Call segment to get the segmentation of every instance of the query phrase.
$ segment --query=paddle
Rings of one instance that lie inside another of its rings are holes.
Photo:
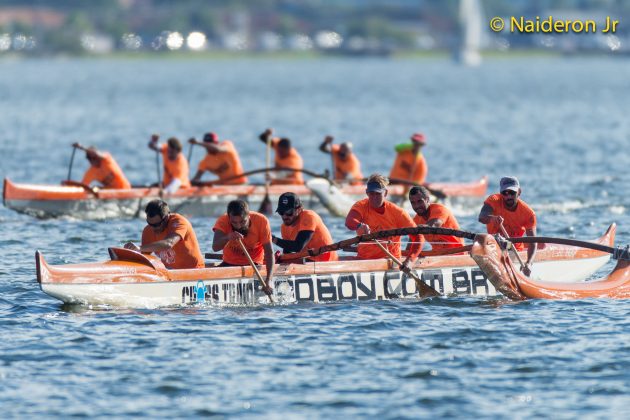
[[[526,266],[515,247],[514,247],[512,242],[509,242],[508,247],[508,249],[512,251],[518,261],[519,262],[521,271],[525,274],[529,276],[530,272],[525,273],[524,268],[525,270]],[[504,227],[502,221],[499,226],[502,234],[503,234],[505,238],[509,238],[509,235]]]
[[[476,233],[446,228],[432,227],[424,225],[419,226],[393,229],[374,232],[364,235],[357,236],[328,245],[317,248],[308,249],[297,253],[287,254],[283,254],[282,261],[293,259],[305,258],[317,256],[330,251],[335,251],[363,242],[369,242],[378,239],[386,238],[392,236],[400,236],[416,234],[449,235],[474,240]]]
[[[67,179],[68,181],[72,179],[71,176],[73,164],[74,159],[77,148],[76,144],[73,144],[72,147],[72,152],[68,170],[68,174]]]
[[[187,160],[190,166],[190,164],[192,156],[194,143],[191,142],[191,140],[195,140],[196,139],[193,138],[189,139],[189,148],[188,153]]]
[[[159,138],[158,134],[153,134],[151,137],[151,141],[155,146],[154,151],[155,149],[155,168],[157,169],[158,181],[158,187],[160,190],[160,198],[162,195],[162,175],[160,169],[160,150],[157,146],[157,142]]]
[[[270,303],[274,303],[271,293],[267,284],[260,273],[256,265],[252,259],[247,249],[239,237],[238,242],[244,254],[247,258],[256,275],[256,276],[263,286],[263,289],[267,295],[270,301]]]
[[[265,172],[265,195],[261,203],[258,212],[267,215],[273,214],[273,207],[271,201],[269,197],[269,191],[270,179],[269,172]],[[271,139],[271,133],[269,133],[266,138],[266,168],[270,168],[270,161]]]
[[[372,241],[377,244],[386,255],[394,262],[398,265],[399,269],[414,279],[417,289],[421,298],[429,297],[440,296],[440,293],[425,283],[408,267],[407,267],[397,258],[385,247],[377,240]]]

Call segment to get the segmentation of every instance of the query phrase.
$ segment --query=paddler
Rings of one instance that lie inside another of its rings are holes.
[[[405,210],[386,199],[388,192],[387,187],[389,180],[385,176],[378,174],[372,174],[367,181],[366,192],[367,198],[360,200],[353,205],[347,216],[345,224],[348,229],[356,231],[357,235],[362,235],[384,230],[401,228],[416,227],[416,224]],[[387,258],[386,254],[375,244],[361,242],[358,246],[358,259],[370,259]],[[409,254],[402,264],[408,267],[415,262],[422,248],[424,238],[420,235],[409,235],[410,241]],[[389,241],[385,246],[396,258],[400,259],[401,253],[400,236],[385,237],[379,240]]]
[[[81,185],[88,188],[92,182],[98,182],[100,187],[107,189],[130,189],[131,186],[120,167],[109,153],[100,151],[93,147],[86,147],[76,142],[71,145],[75,148],[85,151],[87,159],[90,165],[83,178],[80,184],[75,181],[69,180],[62,182],[63,185]]]
[[[203,143],[193,138],[189,140],[189,143],[201,146],[205,148],[207,153],[205,157],[199,162],[198,169],[191,182],[193,184],[198,183],[203,175],[207,170],[220,178],[218,184],[229,185],[235,185],[244,184],[248,182],[247,176],[239,176],[243,171],[239,155],[232,141],[226,140],[219,142],[219,138],[217,134],[213,132],[204,134]]]
[[[301,171],[303,168],[303,161],[300,155],[292,145],[290,138],[271,137],[273,134],[273,129],[268,128],[258,138],[265,144],[269,143],[270,147],[275,150],[275,168],[285,168],[294,169],[298,171],[280,171],[270,174],[272,178],[271,185],[303,185],[304,181]]]
[[[266,267],[266,283],[271,288],[273,283],[272,279],[275,262],[270,225],[268,219],[260,213],[249,210],[248,204],[243,200],[234,200],[227,205],[227,212],[218,218],[213,228],[214,234],[212,247],[215,252],[223,250],[223,260],[220,266],[250,266],[249,260],[238,242],[240,240],[244,245],[247,252],[255,264],[260,265],[264,262]]]
[[[168,269],[180,269],[205,268],[204,260],[200,250],[196,235],[189,221],[181,215],[175,213],[171,213],[168,204],[160,199],[149,201],[145,209],[147,226],[143,229],[141,247],[131,242],[124,244],[125,248],[144,253],[155,253]]]
[[[460,230],[459,224],[455,217],[449,208],[439,203],[431,203],[431,196],[429,191],[423,186],[413,186],[409,191],[409,200],[412,207],[416,214],[412,220],[418,225],[424,225],[432,227],[439,227]],[[456,248],[464,245],[463,238],[456,237],[451,235],[429,235],[425,234],[424,237],[427,242],[431,244],[433,250]]]
[[[319,215],[311,210],[305,210],[302,205],[301,201],[297,195],[291,192],[280,195],[276,211],[281,216],[283,223],[281,226],[281,238],[272,235],[272,242],[283,250],[284,253],[292,253],[299,252],[305,249],[317,248],[328,245],[333,243],[332,236]],[[332,251],[308,258],[309,261],[337,261],[338,257],[336,252]]]
[[[361,184],[363,177],[360,167],[360,163],[352,149],[352,143],[348,142],[344,142],[339,144],[333,144],[334,137],[330,136],[326,136],[324,140],[320,145],[319,150],[325,153],[331,154],[334,167],[334,179],[337,181],[351,181],[351,184],[356,185]]]
[[[397,154],[396,159],[391,169],[389,178],[393,180],[400,180],[409,181],[418,184],[424,184],[428,171],[428,167],[425,159],[421,151],[426,144],[426,139],[424,134],[420,133],[415,133],[410,137],[411,143],[406,143],[400,144],[395,147]]]
[[[169,138],[166,144],[158,144],[159,135],[153,134],[149,143],[148,147],[162,154],[163,165],[164,171],[162,183],[163,183],[164,192],[171,194],[175,192],[180,188],[188,188],[191,186],[189,178],[189,165],[185,157],[182,152],[182,146],[180,141],[174,137]]]
[[[502,234],[501,225],[505,228],[506,233],[511,237],[536,236],[536,215],[532,208],[519,198],[522,192],[519,181],[516,177],[509,176],[501,178],[500,183],[500,193],[489,196],[485,201],[478,218],[479,222],[487,225],[487,232],[491,234]],[[527,260],[520,270],[528,277],[531,273],[531,265],[535,255],[537,247],[535,243],[528,244],[527,253]],[[521,250],[525,249],[525,244],[513,244],[517,250]]]

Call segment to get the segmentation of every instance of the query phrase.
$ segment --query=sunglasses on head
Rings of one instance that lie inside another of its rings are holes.
[[[518,193],[516,191],[510,190],[505,190],[500,193],[504,196],[514,196]]]
[[[160,221],[156,223],[152,223],[147,220],[147,224],[152,227],[156,228],[160,226],[163,223],[167,216],[164,216]]]

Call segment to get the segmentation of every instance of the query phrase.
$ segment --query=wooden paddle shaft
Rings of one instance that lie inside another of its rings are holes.
[[[521,267],[521,271],[526,266],[524,262],[522,260],[518,252],[514,247],[512,243],[511,242],[508,244],[508,248],[512,251],[519,263]],[[509,240],[509,235],[506,230],[502,223],[499,225],[502,233],[505,237],[505,238]]]
[[[67,180],[71,180],[71,176],[73,164],[74,159],[77,147],[76,149],[73,144],[71,158],[69,166]]]
[[[390,253],[388,249],[381,244],[377,239],[373,242],[375,242],[388,257],[398,265],[400,269],[413,278],[415,282],[416,286],[421,297],[441,296],[439,295],[441,294],[431,287],[427,285],[414,273],[409,269],[405,270],[402,262],[392,254]]]
[[[263,278],[258,269],[256,265],[252,259],[244,244],[241,239],[238,239],[238,242],[243,252],[247,258],[256,275],[256,276],[263,285],[265,289],[265,291],[271,303],[273,303],[273,299],[270,292],[268,290],[268,286],[266,282]]]

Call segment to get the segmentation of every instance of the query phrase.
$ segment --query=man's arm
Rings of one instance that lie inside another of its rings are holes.
[[[223,250],[227,243],[231,240],[243,239],[245,237],[238,232],[233,231],[227,234],[220,230],[215,230],[214,232],[212,248],[214,252],[219,252],[217,251]]]
[[[314,231],[307,230],[303,230],[298,232],[295,240],[287,240],[272,236],[272,242],[281,248],[282,248],[284,253],[298,252],[304,249],[313,236]]]
[[[493,220],[500,224],[503,222],[503,218],[501,216],[497,216],[493,215],[493,209],[489,204],[484,204],[482,208],[478,217],[478,221],[483,224],[490,224]]]
[[[369,234],[370,230],[369,226],[361,222],[361,217],[360,213],[355,210],[351,210],[348,214],[346,220],[345,225],[349,230],[356,231],[357,235]]]
[[[267,144],[267,143],[270,139],[269,138],[273,133],[273,129],[269,128],[259,135],[259,140],[264,143]]]
[[[197,171],[194,176],[191,180],[191,184],[197,183],[200,182],[202,175],[206,172],[203,170],[197,170]]]
[[[273,274],[274,270],[275,258],[273,248],[273,246],[271,242],[263,245],[264,250],[266,271],[267,272],[266,277],[266,282],[269,289],[273,289]]]
[[[325,153],[331,154],[332,152],[332,147],[333,137],[331,136],[326,136],[323,142],[319,145],[319,150]]]
[[[528,244],[527,257],[526,265],[529,269],[534,259],[537,249],[537,244],[535,243],[530,243],[532,244]],[[536,236],[536,228],[534,227],[526,230],[526,236]]]
[[[172,248],[182,239],[181,236],[176,233],[172,233],[162,240],[157,241],[149,244],[144,244],[139,247],[139,252],[146,253],[150,253],[157,252],[165,250]]]
[[[160,150],[158,140],[159,140],[159,136],[157,134],[153,134],[151,137],[149,144],[148,142],[148,147],[153,150],[159,152]]]
[[[227,146],[214,143],[205,142],[199,141],[193,138],[191,138],[190,140],[189,138],[189,143],[201,146],[203,147],[210,152],[213,153],[227,152],[230,150]]]

